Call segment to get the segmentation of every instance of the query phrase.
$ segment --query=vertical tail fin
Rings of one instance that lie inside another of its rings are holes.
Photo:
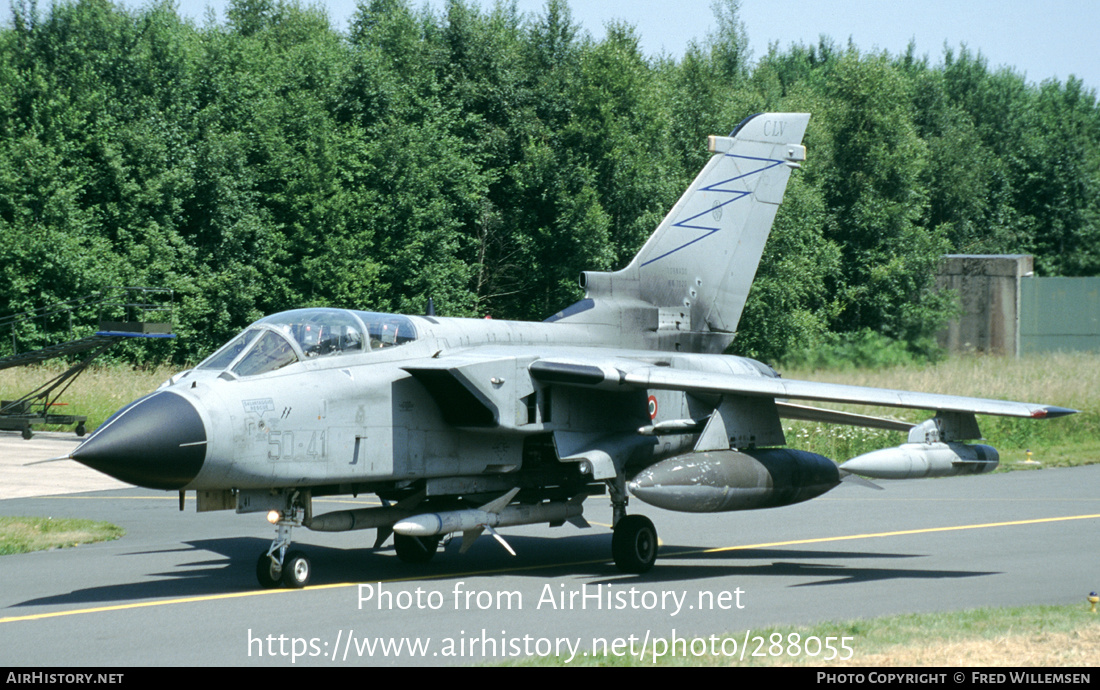
[[[587,299],[602,308],[593,310],[592,317],[613,311],[616,301],[626,309],[637,310],[639,303],[656,308],[656,341],[649,337],[650,346],[660,349],[720,350],[732,340],[791,170],[805,159],[805,148],[801,144],[809,119],[809,114],[764,113],[745,119],[729,137],[710,137],[711,159],[628,266],[614,273],[586,272],[581,276]],[[585,323],[585,312],[565,313],[563,318]]]

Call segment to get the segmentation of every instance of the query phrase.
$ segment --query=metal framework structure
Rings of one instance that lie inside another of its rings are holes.
[[[0,430],[20,430],[25,440],[33,437],[32,427],[42,425],[75,425],[75,432],[79,437],[85,434],[86,416],[53,413],[52,408],[60,405],[60,398],[75,380],[95,359],[121,340],[128,338],[173,338],[171,316],[174,304],[174,292],[169,289],[141,287],[111,287],[101,292],[48,307],[23,312],[0,319],[0,329],[10,330],[12,354],[0,358],[0,369],[37,364],[53,359],[83,357],[59,375],[17,399],[0,401]],[[17,332],[29,330],[30,323],[36,325],[45,338],[61,338],[60,342],[19,353]],[[74,312],[79,318],[94,312],[98,315],[97,329],[94,334],[78,337],[74,328]]]

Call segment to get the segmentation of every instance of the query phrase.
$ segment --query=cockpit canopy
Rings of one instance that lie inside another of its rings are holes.
[[[402,345],[416,339],[416,333],[411,320],[404,316],[336,309],[315,308],[294,310],[271,315],[256,322],[200,364],[196,368],[227,370],[238,376],[251,376],[276,370],[299,361],[320,357],[357,353]]]

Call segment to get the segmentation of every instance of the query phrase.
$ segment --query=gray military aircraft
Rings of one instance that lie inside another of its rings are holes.
[[[959,441],[981,438],[975,414],[1047,418],[1075,412],[1060,407],[781,379],[771,367],[750,359],[720,354],[731,342],[788,178],[806,157],[802,141],[810,115],[768,113],[746,118],[729,137],[710,137],[711,159],[629,265],[618,272],[583,272],[584,299],[540,323],[396,315],[337,309],[299,309],[262,318],[197,366],[116,413],[70,455],[73,459],[127,482],[151,488],[195,493],[199,510],[265,511],[277,534],[257,563],[261,585],[301,587],[310,581],[311,563],[301,551],[289,550],[294,526],[329,532],[377,528],[376,548],[393,534],[396,554],[407,562],[430,560],[442,536],[461,532],[463,553],[485,531],[512,550],[494,528],[537,523],[587,525],[581,512],[585,497],[608,493],[613,509],[612,556],[620,570],[640,574],[653,566],[659,545],[652,521],[626,511],[629,495],[662,508],[697,513],[785,506],[819,496],[846,479],[939,476],[990,471],[999,462],[994,448]],[[815,453],[786,449],[782,418],[885,428],[909,432],[909,443],[861,456],[841,466]],[[935,416],[918,425],[798,404],[794,400],[929,409]],[[383,506],[314,515],[315,496],[377,493]]]

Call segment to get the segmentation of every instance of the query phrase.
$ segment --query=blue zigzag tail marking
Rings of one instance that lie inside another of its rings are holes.
[[[725,154],[729,157],[766,163],[766,165],[726,180],[721,181],[699,189],[698,191],[706,191],[733,194],[733,198],[695,215],[673,224],[672,227],[696,230],[703,230],[704,234],[694,238],[660,255],[641,264],[642,267],[649,265],[698,242],[720,231],[721,227],[705,225],[691,225],[693,221],[750,195],[750,191],[721,188],[725,185],[766,171],[784,162],[780,160],[751,157],[732,154]]]

